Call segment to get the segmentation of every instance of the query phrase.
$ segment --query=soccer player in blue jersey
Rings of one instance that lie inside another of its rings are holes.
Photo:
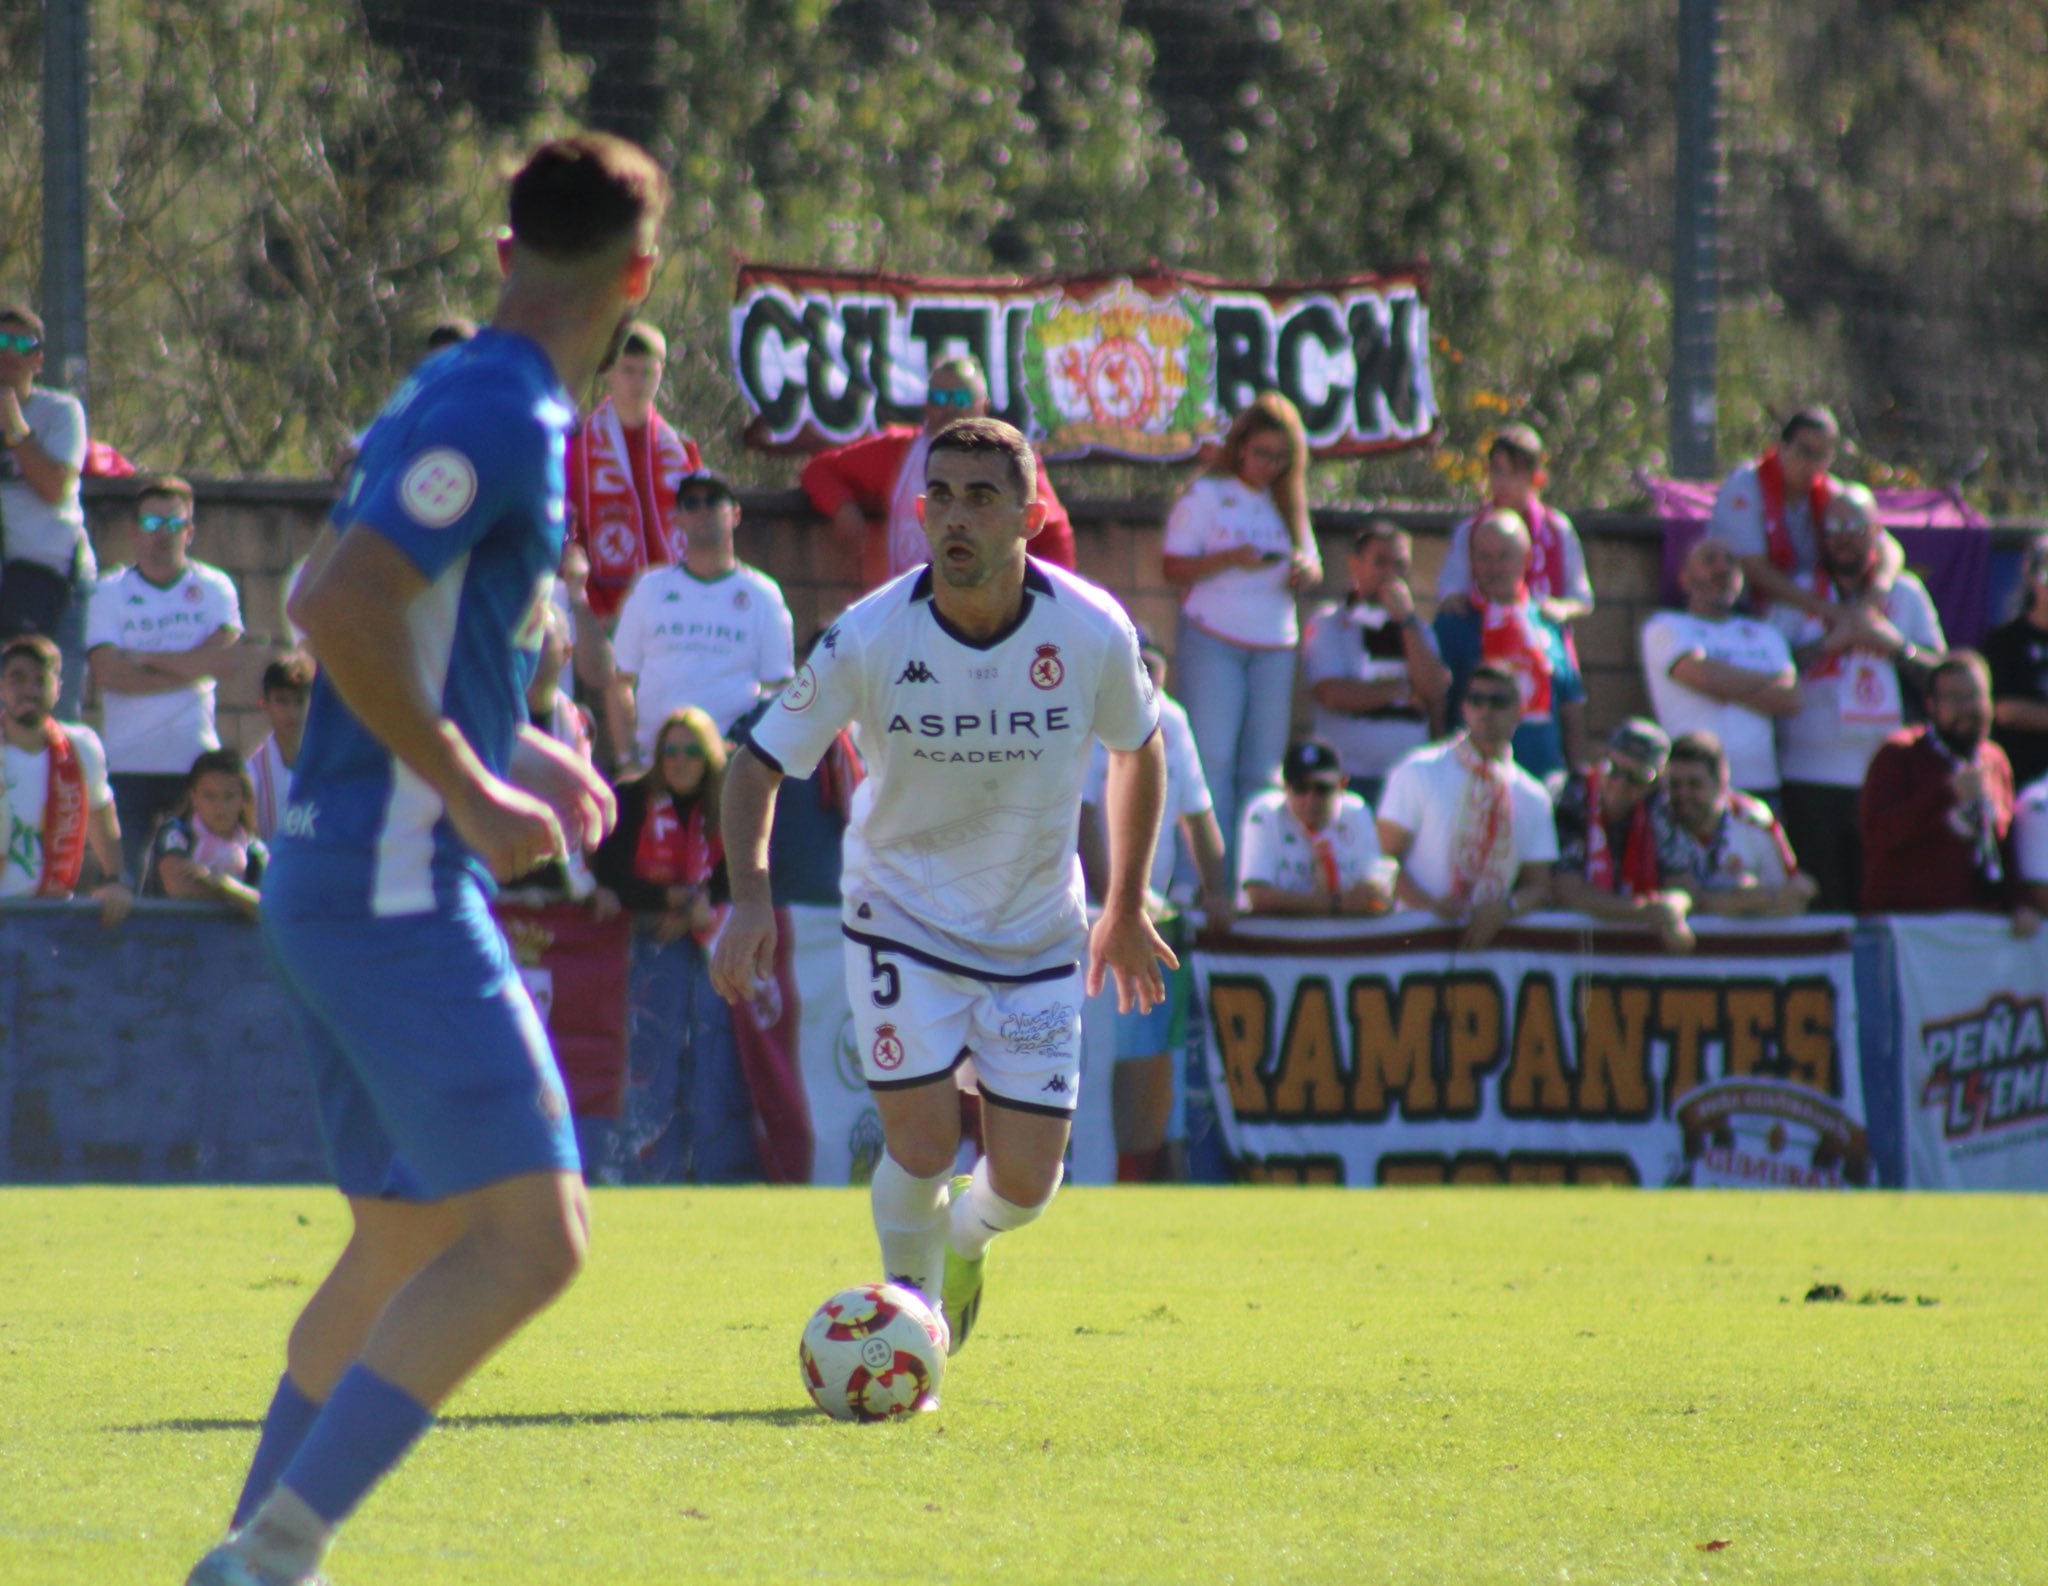
[[[264,928],[310,1049],[331,1165],[354,1218],[349,1244],[296,1323],[229,1539],[194,1568],[187,1586],[311,1586],[338,1525],[410,1448],[457,1385],[573,1279],[584,1258],[588,1216],[566,1097],[542,1027],[487,905],[494,880],[523,875],[574,840],[595,840],[615,813],[608,791],[585,766],[526,725],[524,703],[564,537],[564,453],[576,406],[649,286],[667,184],[646,153],[619,139],[588,134],[544,144],[513,179],[500,253],[506,283],[490,327],[421,367],[396,393],[369,432],[334,523],[292,602],[321,667],[264,897]]]

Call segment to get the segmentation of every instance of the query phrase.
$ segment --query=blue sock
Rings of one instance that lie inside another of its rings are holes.
[[[274,1487],[282,1470],[298,1449],[321,1409],[298,1389],[287,1373],[282,1377],[264,1419],[258,1446],[231,1521],[231,1529],[240,1529]]]
[[[430,1409],[358,1363],[346,1372],[278,1480],[331,1526],[339,1524],[385,1474],[395,1467],[434,1419]]]

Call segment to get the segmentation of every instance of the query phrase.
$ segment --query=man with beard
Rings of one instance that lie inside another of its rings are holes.
[[[0,837],[6,844],[0,861],[0,898],[66,899],[74,895],[88,846],[106,878],[93,891],[104,927],[118,926],[133,906],[133,888],[123,874],[119,827],[100,740],[88,726],[55,722],[52,714],[60,689],[61,657],[55,643],[39,634],[25,634],[8,641],[0,652],[0,711],[4,711],[4,782],[0,787]]]
[[[1872,912],[1935,912],[1969,910],[2010,913],[2015,936],[2032,936],[2041,918],[2023,898],[2012,843],[2014,788],[2010,764],[2002,749],[1990,741],[1991,700],[1989,667],[1978,653],[1958,650],[1934,669],[1930,681],[1930,725],[1893,734],[1873,758],[1862,792],[1861,816],[1864,850],[1863,905]]]

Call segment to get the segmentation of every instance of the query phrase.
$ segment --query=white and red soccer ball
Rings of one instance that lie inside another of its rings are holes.
[[[842,1291],[826,1300],[810,1318],[800,1342],[799,1361],[804,1383],[814,1402],[833,1419],[864,1422],[886,1420],[935,1406],[947,1356],[947,1329],[929,1304],[912,1289],[888,1283],[871,1283]]]

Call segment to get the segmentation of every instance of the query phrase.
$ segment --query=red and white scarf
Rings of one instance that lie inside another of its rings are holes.
[[[657,780],[650,780],[647,814],[636,846],[633,871],[640,880],[663,887],[698,887],[707,884],[723,853],[720,838],[707,832],[702,798],[693,800],[679,816],[674,799]],[[717,922],[695,935],[700,944],[707,945],[716,933]]]
[[[1467,774],[1452,836],[1452,895],[1458,899],[1474,903],[1495,902],[1509,894],[1518,868],[1515,857],[1511,784],[1507,760],[1482,757],[1463,733],[1452,741],[1455,761]]]
[[[1501,509],[1515,511],[1527,528],[1530,538],[1530,550],[1524,581],[1531,592],[1554,598],[1565,597],[1567,572],[1564,541],[1558,513],[1532,494],[1526,509]]]
[[[1658,891],[1660,879],[1648,796],[1639,800],[1630,814],[1619,866],[1607,833],[1607,823],[1601,799],[1605,768],[1596,765],[1585,774],[1587,821],[1586,881],[1597,889],[1633,899]]]
[[[46,719],[42,727],[49,760],[42,826],[42,873],[35,896],[66,899],[74,891],[82,870],[88,826],[88,797],[81,760],[68,735],[54,719]]]
[[[1796,554],[1785,523],[1787,491],[1780,449],[1773,447],[1756,464],[1766,536],[1766,552],[1770,564],[1782,572],[1790,573],[1796,569]],[[1817,544],[1824,530],[1827,507],[1834,494],[1829,477],[1824,471],[1814,479],[1808,490],[1808,504]]]
[[[1546,719],[1551,711],[1553,662],[1526,585],[1519,587],[1513,604],[1492,604],[1475,593],[1471,600],[1481,619],[1481,660],[1508,668],[1519,682],[1524,720]]]
[[[656,413],[650,413],[646,444],[636,460],[617,412],[607,397],[588,418],[579,435],[583,458],[575,477],[577,523],[590,560],[589,595],[594,613],[606,619],[615,613],[635,575],[648,566],[674,564],[683,554],[672,524],[679,479],[699,466],[698,449]],[[655,503],[655,522],[648,522],[642,500]]]

